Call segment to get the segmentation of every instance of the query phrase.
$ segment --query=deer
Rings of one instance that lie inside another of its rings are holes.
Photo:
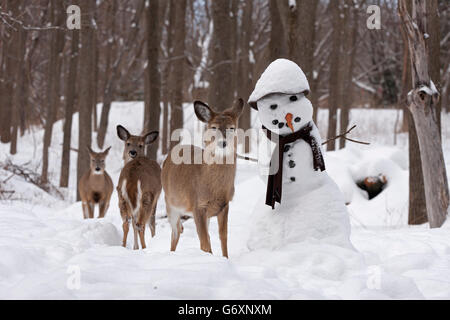
[[[233,106],[219,113],[202,101],[194,101],[194,110],[197,118],[206,125],[207,130],[203,134],[205,149],[192,145],[185,145],[177,148],[183,152],[187,152],[191,155],[201,155],[203,160],[195,163],[179,163],[175,149],[176,145],[171,151],[163,164],[162,171],[162,182],[165,198],[167,216],[172,229],[170,250],[175,252],[183,227],[181,221],[182,216],[193,216],[200,243],[200,249],[212,254],[210,239],[208,229],[210,218],[217,217],[222,253],[224,257],[228,258],[228,250],[227,243],[229,202],[233,199],[236,170],[237,128],[238,120],[243,110],[244,103],[242,99],[238,99]],[[215,161],[205,161],[208,150],[215,156]],[[209,140],[205,138],[207,132],[215,134]],[[224,161],[231,156],[232,161]]]
[[[123,223],[123,247],[126,247],[130,221],[132,223],[134,234],[134,250],[139,250],[138,235],[139,236],[142,249],[146,249],[145,238],[145,225],[148,224],[151,232],[151,236],[155,237],[155,218],[157,202],[162,189],[161,182],[161,170],[160,166],[157,162],[146,157],[145,152],[145,147],[155,141],[159,134],[156,130],[141,136],[136,136],[132,135],[120,124],[117,128],[117,135],[124,143],[124,149],[123,154],[124,166],[120,174],[117,190],[119,201],[119,207]]]
[[[86,172],[80,179],[78,187],[79,192],[82,203],[83,215],[84,219],[94,219],[95,204],[99,204],[99,214],[98,218],[104,218],[108,209],[112,193],[114,188],[113,183],[111,178],[105,169],[105,159],[107,156],[111,147],[108,148],[104,151],[99,153],[95,152],[88,146],[87,147],[90,158],[90,170]]]

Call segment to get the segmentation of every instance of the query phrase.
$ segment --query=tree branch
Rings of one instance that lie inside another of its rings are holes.
[[[343,138],[348,141],[360,144],[369,145],[371,144],[369,142],[365,142],[352,139],[347,137],[346,135],[350,133],[355,127],[356,129],[356,125],[353,125],[352,127],[345,132],[335,137],[329,139],[322,143],[322,145],[324,145],[339,138]]]

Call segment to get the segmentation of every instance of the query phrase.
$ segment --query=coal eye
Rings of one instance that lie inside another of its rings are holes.
[[[297,96],[294,95],[290,97],[290,101],[292,101],[293,102],[298,100]]]
[[[276,104],[274,104],[269,107],[273,110],[277,109],[278,105]]]

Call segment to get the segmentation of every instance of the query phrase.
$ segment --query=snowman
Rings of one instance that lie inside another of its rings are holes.
[[[327,243],[352,248],[349,238],[350,234],[350,227],[348,214],[341,191],[326,172],[320,134],[312,118],[313,107],[307,96],[310,90],[309,84],[304,73],[296,63],[285,59],[278,59],[270,64],[259,79],[248,102],[251,107],[257,110],[262,127],[260,131],[258,162],[263,179],[267,184],[266,194],[258,202],[254,210],[248,247],[253,250],[258,248],[275,249],[293,243],[308,241],[319,243]]]

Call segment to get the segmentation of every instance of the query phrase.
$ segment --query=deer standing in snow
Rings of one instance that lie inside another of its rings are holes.
[[[181,150],[190,154],[191,163],[179,163],[176,159],[175,146],[164,162],[162,170],[162,182],[165,193],[165,198],[168,220],[172,227],[171,244],[171,251],[175,251],[183,229],[180,218],[184,215],[193,215],[200,243],[201,250],[212,253],[208,228],[210,218],[217,216],[223,257],[228,257],[227,238],[229,203],[232,199],[234,194],[234,183],[236,171],[236,149],[237,145],[236,132],[238,119],[242,112],[244,103],[240,98],[234,106],[222,112],[216,112],[203,102],[198,101],[194,102],[194,107],[197,118],[207,124],[207,132],[214,133],[215,138],[210,141],[206,142],[206,148],[202,149],[193,145],[181,146]],[[204,160],[209,149],[218,161],[209,164]],[[201,163],[192,162],[194,155],[202,155]],[[231,164],[224,158],[232,158]],[[181,157],[185,158],[185,154]]]
[[[153,238],[155,234],[155,218],[157,202],[162,189],[161,184],[161,168],[157,162],[149,159],[145,156],[145,147],[155,141],[158,136],[158,132],[154,131],[142,136],[133,136],[123,127],[119,125],[117,128],[118,137],[125,142],[123,157],[125,165],[120,174],[117,190],[119,199],[119,206],[123,223],[123,246],[126,247],[127,238],[130,221],[132,223],[134,234],[134,250],[139,249],[138,238],[138,233],[140,240],[142,249],[146,249],[145,238],[145,226],[148,222],[151,232]]]
[[[105,159],[111,147],[107,148],[104,152],[96,153],[89,147],[88,147],[90,158],[90,170],[82,176],[79,182],[79,192],[82,203],[83,213],[84,219],[90,218],[90,219],[94,218],[95,205],[99,204],[99,218],[104,218],[109,207],[110,198],[113,191],[113,183],[109,175],[105,170]]]

